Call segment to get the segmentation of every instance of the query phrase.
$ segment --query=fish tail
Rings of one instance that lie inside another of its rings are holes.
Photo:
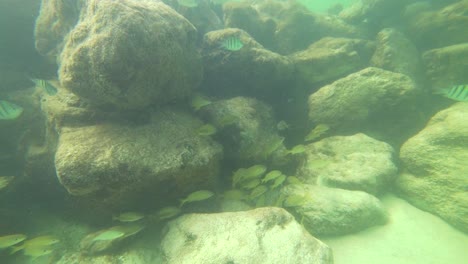
[[[24,248],[21,244],[21,246],[12,246],[10,251],[10,255],[12,255],[19,251],[23,249]]]

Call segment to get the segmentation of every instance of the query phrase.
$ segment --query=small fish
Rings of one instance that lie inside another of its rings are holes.
[[[113,240],[124,236],[125,234],[125,232],[117,230],[113,230],[111,227],[110,229],[104,230],[102,231],[91,240],[94,241],[98,241]]]
[[[17,244],[23,241],[27,238],[27,236],[22,234],[15,234],[11,235],[8,235],[0,237],[0,249],[7,248]]]
[[[301,145],[297,145],[292,148],[292,149],[287,151],[288,154],[290,154],[294,155],[304,153],[306,151],[306,147],[305,146],[300,144]]]
[[[136,212],[124,212],[126,213],[121,213],[121,214],[117,216],[113,216],[113,218],[112,219],[117,221],[124,222],[134,222],[142,219],[144,216],[143,214]]]
[[[263,165],[255,165],[248,168],[242,168],[237,170],[233,175],[233,187],[237,186],[240,183],[252,180],[258,178],[259,178],[264,174],[267,168]]]
[[[261,181],[258,179],[253,179],[253,180],[243,183],[241,186],[242,189],[249,190],[253,189],[259,185],[260,185]]]
[[[197,129],[197,134],[200,136],[209,136],[214,135],[217,131],[216,127],[210,124],[205,124]]]
[[[170,207],[165,207],[159,210],[157,214],[158,219],[161,220],[169,219],[174,217],[182,213],[182,211],[180,208],[173,206],[168,206]]]
[[[236,123],[238,121],[238,117],[230,114],[227,114],[220,118],[218,122],[221,127],[223,127]]]
[[[134,235],[138,233],[146,227],[142,224],[131,224],[129,225],[115,226],[108,229],[108,231],[124,232],[123,233],[125,234],[121,237],[128,237]]]
[[[192,98],[191,105],[194,110],[197,111],[206,106],[211,104],[212,102],[205,97],[201,95],[197,94]]]
[[[300,179],[295,176],[288,176],[286,180],[288,184],[303,184],[303,183]]]
[[[237,200],[241,201],[242,200],[246,200],[247,198],[246,194],[242,191],[237,189],[230,189],[232,190],[228,190],[223,193],[223,198],[227,200]]]
[[[176,1],[180,4],[179,5],[186,7],[193,8],[198,6],[198,1],[194,0],[178,0]]]
[[[15,177],[13,176],[0,176],[0,190],[8,186]]]
[[[13,103],[7,101],[1,100],[0,101],[0,120],[13,120],[19,117],[23,112],[23,108]]]
[[[33,247],[28,247],[23,250],[24,255],[34,258],[36,258],[47,255],[51,254],[53,251],[54,250],[46,246],[35,246]]]
[[[276,127],[278,131],[284,131],[290,128],[290,126],[286,121],[282,120],[278,122],[276,126]]]
[[[201,201],[211,198],[214,194],[214,193],[208,190],[200,190],[190,194],[184,199],[182,199],[179,207],[181,207],[186,203]]]
[[[267,187],[263,185],[260,185],[258,186],[253,190],[252,191],[250,194],[249,198],[253,200],[254,199],[265,193],[265,192],[269,190],[268,189]]]
[[[433,93],[438,94],[439,94],[453,100],[465,102],[468,101],[468,85],[456,85],[449,88],[445,88],[437,90]]]
[[[264,178],[262,179],[262,183],[265,183],[273,180],[277,178],[282,175],[282,172],[278,170],[273,170],[266,174]]]
[[[271,184],[271,189],[274,189],[280,186],[286,179],[286,175],[282,175],[277,178],[275,180],[273,184],[272,186]]]
[[[226,38],[222,41],[221,46],[225,49],[231,51],[237,51],[241,49],[244,45],[240,38],[235,36],[231,36]]]
[[[306,142],[315,140],[322,136],[325,132],[327,132],[330,128],[328,125],[324,124],[318,124],[305,138],[305,140]]]
[[[294,194],[289,196],[284,200],[283,205],[286,207],[297,207],[302,206],[307,203],[308,199],[309,200],[307,196],[303,195]]]
[[[41,79],[37,79],[31,78],[31,82],[32,80],[35,84],[37,88],[39,88],[44,89],[44,90],[48,95],[52,96],[57,94],[58,90],[55,86],[52,85],[50,81],[45,80]]]
[[[285,138],[283,137],[275,137],[266,147],[263,152],[263,156],[265,159],[267,158],[282,145]]]
[[[57,243],[61,241],[57,238],[57,237],[49,235],[43,235],[45,236],[41,236],[26,240],[23,245],[25,247],[49,246]]]

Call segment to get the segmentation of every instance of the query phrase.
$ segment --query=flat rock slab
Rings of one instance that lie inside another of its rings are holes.
[[[263,264],[298,264],[333,263],[332,253],[329,247],[313,237],[296,221],[293,216],[283,209],[279,208],[268,207],[242,212],[211,214],[195,214],[185,215],[169,223],[162,240],[162,253],[166,257],[165,264],[218,264],[222,263]]]

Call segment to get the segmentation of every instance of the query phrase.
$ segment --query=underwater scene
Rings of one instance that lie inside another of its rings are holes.
[[[20,0],[0,0],[0,264],[425,264],[468,264],[468,0]]]

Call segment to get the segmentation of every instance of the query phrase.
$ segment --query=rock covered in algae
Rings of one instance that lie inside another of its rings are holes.
[[[100,196],[99,203],[117,206],[124,204],[132,204],[150,199],[152,205],[166,203],[172,199],[180,198],[184,194],[199,189],[211,189],[215,183],[219,168],[219,162],[222,157],[222,147],[208,137],[200,137],[194,132],[202,123],[186,113],[168,110],[162,110],[152,115],[151,120],[146,124],[134,125],[107,122],[80,127],[63,127],[60,131],[60,135],[55,160],[57,175],[61,183],[72,195],[90,197]]]
[[[332,127],[351,127],[361,126],[376,116],[384,115],[388,115],[397,110],[412,99],[414,99],[418,90],[414,82],[408,76],[373,67],[370,67],[349,75],[321,88],[316,92],[310,95],[309,100],[309,116],[311,121],[316,124],[326,124]]]
[[[336,136],[326,138],[306,146],[305,157],[297,170],[297,175],[304,179],[309,183],[350,190],[361,190],[376,195],[387,191],[391,184],[397,176],[398,169],[394,162],[394,151],[392,147],[386,143],[374,139],[360,133],[350,136]]]
[[[416,46],[401,32],[393,28],[385,28],[378,33],[376,39],[376,50],[371,59],[371,66],[377,67],[391,71],[404,74],[410,77],[414,80],[421,81],[423,78],[423,70],[419,52]]]
[[[200,81],[202,76],[201,58],[196,48],[196,30],[192,24],[168,6],[161,2],[147,0],[143,1],[131,0],[114,1],[108,0],[93,0],[87,2],[86,9],[82,10],[82,14],[79,21],[67,36],[60,58],[59,78],[62,85],[96,105],[122,109],[142,109],[152,104],[162,104],[186,97]]]
[[[439,89],[453,86],[454,85],[464,84],[468,83],[468,76],[466,73],[468,70],[468,43],[464,43],[431,50],[424,52],[422,58],[426,71],[426,75],[434,89]]]
[[[407,172],[402,174],[396,181],[397,189],[403,197],[419,208],[438,215],[454,226],[465,232],[468,232],[468,194],[467,190],[468,182],[468,168],[466,164],[468,157],[468,103],[457,103],[433,116],[425,128],[406,142],[401,146],[400,157]]]
[[[226,29],[208,32],[204,37],[202,53],[205,73],[202,87],[208,93],[222,97],[243,96],[255,96],[261,98],[269,98],[273,97],[277,94],[281,94],[294,82],[293,77],[294,64],[286,57],[273,52],[266,49],[245,32],[239,29],[228,28]],[[244,44],[241,49],[234,51],[227,50],[221,47],[221,43],[231,37],[237,38]]]
[[[281,208],[266,207],[248,211],[211,214],[196,214],[184,215],[169,223],[163,236],[161,246],[163,255],[167,264],[203,263],[207,264],[228,263],[257,263],[261,264],[274,263],[294,264],[299,263],[333,263],[332,253],[329,247],[309,234],[300,224],[296,222],[293,216]]]
[[[361,69],[367,65],[371,56],[376,46],[370,41],[358,39],[336,38],[326,37],[314,43],[304,50],[294,53],[289,56],[296,66],[296,78],[299,83],[308,87],[318,83],[334,80]]]
[[[289,209],[298,215],[298,219],[302,219],[303,226],[313,235],[342,235],[355,232],[377,225],[385,224],[387,220],[387,214],[380,201],[375,197],[367,193],[360,191],[354,191],[304,184],[295,184],[284,187],[282,191],[286,196],[299,195],[309,198],[299,206],[294,207]]]

